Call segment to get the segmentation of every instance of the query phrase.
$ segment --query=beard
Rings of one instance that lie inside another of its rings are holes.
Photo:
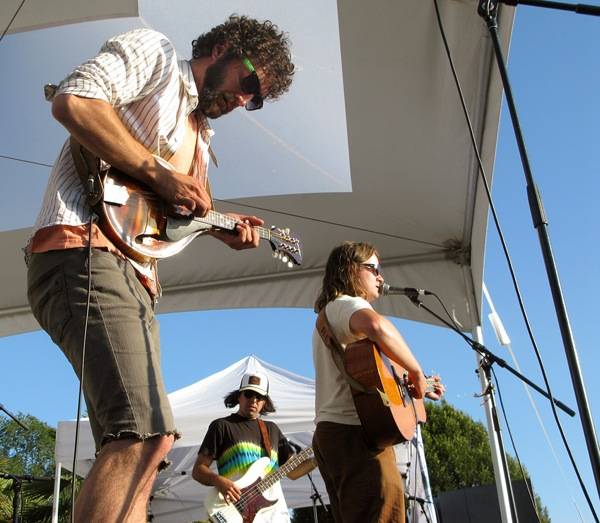
[[[199,95],[198,109],[208,117],[213,119],[221,116],[227,112],[222,107],[222,105],[227,106],[227,96],[221,89],[225,79],[227,66],[231,59],[228,57],[223,56],[207,68],[202,89]]]

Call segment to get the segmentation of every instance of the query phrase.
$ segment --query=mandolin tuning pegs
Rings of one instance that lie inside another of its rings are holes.
[[[273,251],[272,254],[273,258],[278,258],[278,253],[277,251]]]
[[[288,261],[287,265],[289,269],[293,268],[293,263],[290,261]]]
[[[289,260],[288,256],[286,255],[285,255],[281,258],[283,263],[287,263]]]

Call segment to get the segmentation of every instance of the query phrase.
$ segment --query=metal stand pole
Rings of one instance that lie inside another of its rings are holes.
[[[318,515],[316,502],[316,498],[313,493],[313,495],[311,495],[313,510],[313,517],[314,523],[318,523]]]
[[[54,484],[53,504],[52,509],[52,523],[58,523],[58,517],[60,497],[60,485],[61,479],[62,463],[58,462],[56,464]]]
[[[0,478],[11,480],[12,482],[13,497],[12,504],[13,511],[12,518],[12,523],[18,523],[22,520],[20,516],[22,500],[22,487],[23,481],[31,482],[34,481],[49,481],[53,478],[36,477],[31,475],[17,475],[9,473],[0,473]]]
[[[430,308],[423,304],[417,293],[409,297],[415,306],[422,308],[445,325],[451,329],[464,339],[470,347],[478,353],[483,360],[479,367],[485,370],[485,378],[482,382],[483,394],[487,396],[486,406],[487,411],[491,447],[497,484],[497,488],[501,489],[498,494],[500,506],[503,511],[503,521],[513,521],[517,523],[517,513],[513,495],[504,495],[504,488],[498,486],[504,482],[507,494],[512,488],[508,472],[508,468],[499,428],[499,422],[496,412],[489,376],[489,368],[494,362],[509,371],[523,381],[531,385],[539,392],[567,413],[574,415],[574,412],[561,402],[550,396],[527,378],[508,365],[504,360],[496,356],[483,346],[479,341],[470,339],[455,325],[446,320]],[[481,329],[475,331],[475,335],[481,339]],[[496,439],[491,439],[494,434]],[[493,457],[496,452],[496,458]]]
[[[29,428],[24,424],[14,415],[8,410],[4,407],[4,405],[0,403],[0,411],[2,411],[6,414],[22,428],[27,431],[29,431]]]
[[[483,357],[477,352],[477,369],[482,389],[483,407],[485,412],[494,473],[501,518],[503,523],[511,523],[514,519],[514,496],[513,496],[503,443],[500,436],[500,428],[498,422],[492,387],[489,377],[489,367],[487,372],[481,372],[483,365]],[[477,327],[473,332],[474,339],[479,343],[483,344],[483,340],[481,327]]]
[[[22,495],[21,497],[22,489],[22,484],[21,480],[13,476],[12,479],[13,503],[12,510],[13,508],[12,523],[19,523],[21,518],[20,517],[21,505]]]
[[[318,491],[310,473],[308,473],[307,476],[309,480],[313,492],[310,497],[312,501],[313,505],[313,513],[314,523],[318,523],[317,500],[326,512],[329,512],[322,499]]]
[[[534,226],[537,231],[558,321],[581,420],[584,435],[598,492],[600,495],[600,454],[598,442],[586,392],[573,336],[554,258],[547,228],[548,222],[543,209],[541,195],[534,181],[508,76],[497,31],[497,14],[498,0],[480,0],[478,12],[486,22],[492,41],[499,70],[501,77],[526,180],[528,198]]]

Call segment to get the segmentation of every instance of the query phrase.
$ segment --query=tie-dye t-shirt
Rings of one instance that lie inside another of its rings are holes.
[[[235,480],[242,476],[254,462],[263,457],[268,456],[262,440],[257,420],[247,419],[235,413],[227,417],[214,420],[210,425],[198,453],[210,456],[217,461],[218,473],[225,477]],[[276,468],[287,461],[292,452],[285,438],[275,423],[268,421],[264,421],[270,438],[272,449],[269,466],[266,472]]]

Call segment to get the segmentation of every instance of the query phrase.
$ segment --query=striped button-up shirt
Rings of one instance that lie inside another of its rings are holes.
[[[190,62],[178,59],[174,47],[164,35],[149,29],[137,29],[107,40],[98,55],[79,66],[60,83],[56,94],[69,94],[106,101],[113,106],[118,116],[132,136],[154,154],[168,161],[183,143],[186,133],[188,117],[198,104],[198,93],[193,77]],[[52,170],[40,212],[33,228],[33,236],[29,246],[33,253],[52,249],[84,246],[76,244],[91,216],[82,184],[75,170],[68,139],[61,150]],[[212,134],[203,116],[199,125],[206,131],[199,135],[195,176],[204,175],[209,161],[207,137]],[[96,233],[94,246],[106,246],[106,239]]]

